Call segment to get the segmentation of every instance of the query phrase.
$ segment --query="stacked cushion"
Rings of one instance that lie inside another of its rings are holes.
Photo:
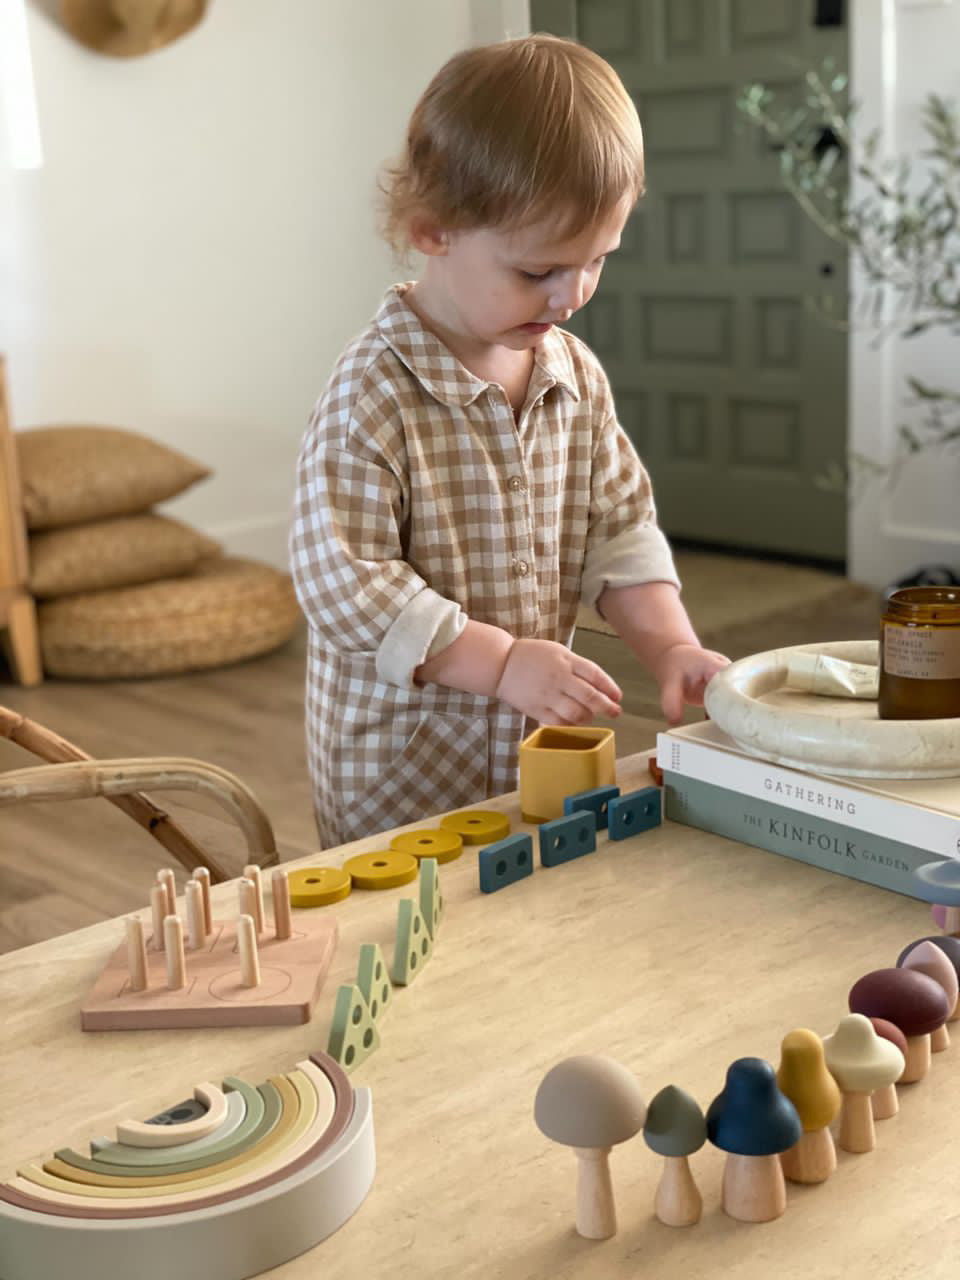
[[[108,678],[165,675],[223,665],[265,653],[286,641],[298,624],[299,613],[289,575],[251,561],[223,557],[218,543],[183,523],[151,511],[152,504],[168,500],[210,474],[208,469],[177,451],[136,432],[105,426],[65,425],[22,430],[15,435],[30,550],[30,589],[40,603],[38,613],[44,668],[48,674],[76,678]]]

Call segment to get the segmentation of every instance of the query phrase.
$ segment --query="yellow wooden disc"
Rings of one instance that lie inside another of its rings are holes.
[[[488,844],[499,840],[510,834],[510,820],[504,815],[495,811],[467,810],[447,815],[441,819],[441,826],[460,835],[465,844]]]
[[[396,836],[391,840],[391,848],[410,854],[417,858],[435,858],[439,864],[451,861],[462,855],[463,839],[455,832],[438,828],[413,830]]]
[[[390,888],[408,883],[417,878],[419,866],[417,859],[406,853],[394,851],[384,851],[375,853],[358,855],[346,860],[343,865],[343,870],[349,874],[355,887],[362,889],[376,890]]]
[[[344,899],[351,891],[352,883],[350,875],[342,869],[330,867],[292,869],[288,874],[291,906],[302,908],[307,908],[325,905]]]

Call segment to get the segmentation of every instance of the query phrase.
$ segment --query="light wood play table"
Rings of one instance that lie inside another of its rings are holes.
[[[576,860],[488,896],[479,893],[475,849],[439,869],[447,909],[432,959],[410,988],[398,988],[382,1027],[383,1046],[353,1076],[373,1089],[378,1171],[369,1197],[343,1229],[312,1251],[271,1272],[271,1277],[373,1280],[378,1277],[508,1277],[512,1280],[735,1277],[897,1280],[956,1276],[960,1244],[960,1045],[936,1056],[928,1079],[902,1090],[900,1116],[878,1124],[878,1149],[867,1155],[840,1154],[838,1171],[821,1187],[788,1186],[788,1212],[772,1224],[744,1225],[727,1218],[719,1206],[723,1154],[707,1145],[690,1160],[704,1198],[704,1218],[695,1228],[669,1229],[651,1215],[661,1161],[637,1138],[613,1151],[612,1166],[620,1226],[618,1236],[597,1244],[573,1233],[575,1157],[542,1137],[532,1119],[533,1096],[546,1069],[569,1054],[607,1053],[635,1070],[649,1098],[668,1082],[690,1091],[706,1109],[733,1059],[756,1055],[778,1063],[781,1037],[799,1025],[827,1034],[846,1011],[847,989],[864,971],[893,964],[905,943],[933,931],[927,908],[918,902],[706,833],[668,824]],[[148,1116],[190,1093],[195,1082],[234,1073],[255,1083],[325,1046],[337,985],[354,979],[360,943],[377,941],[391,960],[397,898],[415,893],[416,884],[383,892],[356,892],[332,907],[342,929],[338,951],[313,1021],[301,1027],[81,1033],[78,1005],[123,933],[122,921],[111,921],[0,957],[0,1008],[2,1012],[0,1177],[10,1177],[15,1165],[112,1130],[120,1118]],[[387,847],[383,835],[332,850],[297,865],[338,864],[346,857]],[[618,761],[618,782],[624,791],[648,783],[645,754]],[[521,829],[515,793],[481,807],[501,809]],[[214,906],[233,908],[235,883],[214,889]]]

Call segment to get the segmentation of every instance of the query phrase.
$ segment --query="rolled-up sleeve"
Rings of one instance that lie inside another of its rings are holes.
[[[620,587],[655,581],[667,581],[680,586],[669,544],[658,523],[650,478],[626,434],[611,412],[599,430],[591,474],[591,507],[580,595],[581,604],[594,608],[605,587]]]

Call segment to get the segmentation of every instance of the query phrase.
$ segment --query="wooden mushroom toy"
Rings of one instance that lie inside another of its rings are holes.
[[[903,968],[888,968],[873,971],[860,978],[849,991],[848,1004],[851,1012],[883,1018],[897,1025],[907,1038],[908,1049],[903,1073],[899,1081],[902,1085],[923,1079],[930,1065],[930,1034],[946,1020],[948,1009],[947,998],[939,984],[926,974]]]
[[[875,1090],[871,1098],[871,1109],[875,1121],[891,1118],[899,1112],[899,1101],[895,1081]],[[893,1043],[906,1059],[907,1049],[907,1039],[899,1027],[887,1020],[871,1016],[870,1021],[878,1036]]]
[[[841,1106],[841,1092],[825,1062],[823,1044],[819,1036],[811,1030],[800,1028],[790,1032],[782,1041],[781,1060],[776,1078],[779,1089],[795,1106],[803,1128],[799,1142],[779,1155],[784,1176],[791,1181],[802,1183],[818,1183],[826,1180],[836,1167],[836,1152],[829,1126]]]
[[[868,1152],[875,1148],[875,1132],[870,1097],[873,1091],[894,1082],[903,1070],[904,1057],[895,1045],[877,1035],[868,1017],[852,1012],[841,1019],[834,1033],[823,1040],[826,1063],[844,1095],[838,1143],[844,1150],[854,1153]]]
[[[673,1085],[668,1085],[657,1093],[648,1107],[643,1133],[647,1145],[664,1159],[664,1166],[656,1194],[654,1206],[656,1217],[667,1226],[689,1226],[699,1221],[702,1211],[702,1198],[690,1170],[688,1157],[700,1148],[706,1140],[706,1122],[701,1108],[689,1094]]]
[[[936,923],[949,935],[957,935],[960,931],[960,861],[950,858],[924,864],[914,870],[913,893],[932,904],[932,914]]]
[[[960,986],[955,968],[945,952],[931,941],[923,941],[910,949],[897,960],[897,967],[908,968],[928,975],[942,987],[947,1000],[948,1021],[956,1011]],[[931,1052],[940,1052],[948,1048],[951,1042],[945,1022],[931,1033],[930,1044]]]
[[[608,1160],[611,1147],[634,1136],[643,1126],[647,1109],[636,1077],[626,1067],[612,1059],[601,1055],[580,1055],[563,1060],[548,1071],[541,1082],[535,1097],[534,1116],[537,1126],[550,1139],[573,1148],[578,1160],[576,1228],[580,1235],[593,1240],[614,1236],[618,1228]]]
[[[901,967],[903,959],[921,942],[931,942],[945,954],[952,964],[960,982],[960,938],[947,935],[932,935],[917,939],[907,945],[900,954],[897,960],[897,966]],[[957,1004],[949,1015],[947,1021],[952,1022],[960,1019],[960,998]]]
[[[780,1216],[786,1208],[786,1190],[779,1155],[799,1141],[804,1129],[793,1103],[780,1092],[772,1065],[757,1057],[736,1060],[728,1069],[724,1088],[707,1110],[707,1136],[714,1145],[727,1152],[723,1180],[722,1206],[729,1216],[744,1222],[765,1222]]]

